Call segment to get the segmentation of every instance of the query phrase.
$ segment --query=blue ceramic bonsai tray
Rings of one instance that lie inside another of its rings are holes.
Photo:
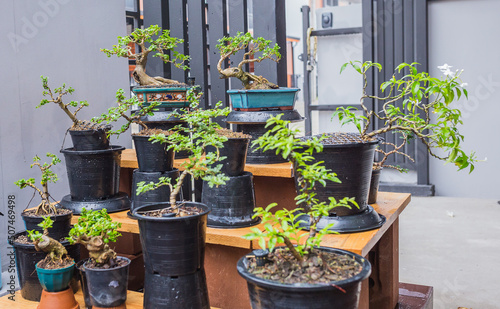
[[[296,101],[297,93],[300,89],[296,88],[280,88],[278,89],[274,89],[228,90],[227,92],[229,95],[231,100],[232,108],[237,111],[239,110],[244,111],[257,111],[269,109],[292,110]]]

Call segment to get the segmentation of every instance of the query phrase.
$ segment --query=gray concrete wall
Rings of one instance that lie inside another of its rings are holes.
[[[500,113],[500,106],[498,99],[500,92],[500,58],[499,54],[500,42],[498,35],[500,28],[498,17],[500,10],[500,1],[494,0],[445,0],[440,1],[429,1],[429,69],[432,74],[440,74],[437,66],[446,63],[453,66],[453,69],[464,69],[462,80],[468,84],[469,100],[462,100],[455,105],[462,111],[464,123],[460,130],[465,137],[464,149],[476,152],[479,159],[487,159],[487,161],[477,163],[475,171],[469,175],[466,171],[457,172],[455,167],[449,164],[445,165],[440,161],[431,158],[430,165],[430,182],[436,185],[436,195],[449,196],[500,199],[498,171],[500,173],[500,146],[497,135],[500,130],[500,123],[497,117]]]
[[[127,59],[109,58],[98,50],[117,43],[116,36],[126,34],[125,19],[125,4],[123,0],[106,1],[94,0],[81,1],[69,0],[3,0],[0,15],[0,73],[2,95],[0,99],[0,211],[7,216],[8,211],[8,195],[15,196],[15,228],[19,231],[24,229],[20,213],[28,204],[33,194],[30,189],[20,190],[14,185],[15,181],[21,178],[35,177],[39,182],[40,176],[39,170],[29,168],[34,155],[44,156],[49,151],[63,158],[59,152],[67,129],[71,124],[70,120],[54,103],[35,110],[42,97],[41,75],[49,76],[50,87],[59,87],[63,82],[77,90],[65,100],[87,100],[92,105],[81,112],[78,118],[89,119],[102,113],[115,104],[114,97],[117,88],[129,88]],[[64,161],[53,169],[60,177],[58,184],[50,184],[50,192],[56,200],[69,193]],[[4,270],[8,262],[6,256],[6,242],[9,223],[6,216],[0,218],[0,251]],[[118,144],[131,148],[130,138],[126,134],[119,139]],[[36,196],[29,206],[37,206],[38,200]],[[65,146],[71,147],[71,141],[68,135]]]

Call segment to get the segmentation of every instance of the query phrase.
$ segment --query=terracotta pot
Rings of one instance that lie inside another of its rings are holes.
[[[37,309],[79,309],[80,307],[75,298],[72,290],[68,288],[68,289],[58,292],[48,292],[44,290],[42,292],[41,299]]]

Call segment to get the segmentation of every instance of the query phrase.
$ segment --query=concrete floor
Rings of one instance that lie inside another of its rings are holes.
[[[400,217],[400,281],[405,282],[426,285],[434,287],[434,309],[446,309],[462,307],[478,309],[500,308],[500,271],[499,267],[500,249],[500,205],[495,200],[435,197],[412,197],[412,201]]]

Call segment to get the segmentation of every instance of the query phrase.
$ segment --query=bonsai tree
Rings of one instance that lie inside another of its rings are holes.
[[[314,190],[317,185],[326,185],[326,181],[340,182],[335,173],[325,168],[322,161],[314,163],[314,153],[323,151],[323,147],[321,143],[322,137],[315,137],[303,140],[295,137],[300,133],[300,129],[292,129],[288,128],[289,121],[283,121],[280,115],[269,119],[266,124],[269,129],[266,133],[253,142],[259,149],[268,150],[273,150],[287,160],[291,161],[296,167],[296,177],[298,181],[298,194],[295,199],[298,207],[291,211],[286,209],[278,210],[274,214],[270,211],[275,207],[276,202],[264,208],[260,207],[256,208],[254,217],[261,216],[264,223],[264,229],[251,228],[252,233],[245,235],[244,238],[250,240],[258,239],[260,247],[272,252],[277,244],[284,244],[298,265],[303,261],[313,255],[314,248],[319,246],[323,236],[330,233],[331,224],[318,231],[316,227],[322,217],[327,216],[330,210],[336,207],[351,207],[350,204],[357,206],[353,198],[344,198],[338,201],[331,197],[328,202],[320,202]],[[305,232],[305,223],[309,223],[309,232]],[[309,221],[305,222],[304,214]]]
[[[132,75],[135,81],[142,86],[160,86],[166,84],[177,84],[180,82],[160,77],[152,77],[146,74],[147,57],[151,52],[153,57],[159,57],[166,63],[171,63],[176,67],[185,70],[189,67],[183,64],[189,60],[189,56],[184,55],[174,50],[178,44],[182,44],[184,40],[172,37],[169,30],[163,30],[157,25],[152,25],[145,29],[138,28],[131,33],[130,36],[118,37],[118,45],[113,45],[113,49],[100,49],[109,57],[115,55],[119,57],[132,58],[136,59],[136,65]],[[139,47],[139,51],[133,51],[132,47],[136,43]],[[152,38],[160,33],[161,34],[155,39]]]
[[[49,97],[49,99],[42,99],[40,103],[36,108],[39,108],[49,103],[54,103],[58,105],[65,113],[69,117],[73,123],[70,130],[92,130],[103,129],[105,126],[100,126],[95,123],[83,120],[80,120],[76,117],[78,112],[85,107],[89,106],[89,103],[86,101],[71,101],[67,103],[62,102],[63,97],[69,94],[72,94],[75,90],[71,87],[67,87],[65,83],[60,87],[56,88],[53,91],[48,85],[48,78],[41,75],[42,85],[44,90],[42,94],[45,97]]]
[[[362,138],[369,139],[381,134],[392,131],[405,133],[405,138],[417,138],[423,142],[432,156],[444,161],[454,163],[460,170],[469,167],[469,172],[473,171],[476,160],[475,153],[466,154],[461,144],[465,137],[459,133],[458,127],[462,122],[460,111],[451,107],[451,103],[456,99],[460,99],[462,95],[468,95],[460,78],[462,71],[453,72],[447,67],[442,67],[445,74],[444,78],[431,77],[427,72],[418,72],[417,63],[408,64],[404,62],[395,68],[399,74],[405,69],[409,73],[399,78],[394,75],[391,79],[382,83],[380,89],[384,96],[379,96],[367,93],[367,71],[373,68],[382,71],[381,64],[370,62],[350,62],[342,65],[341,72],[349,65],[363,76],[364,85],[360,102],[364,115],[356,115],[352,107],[337,109],[333,116],[338,118],[341,124],[352,123],[357,127]],[[379,111],[369,110],[364,103],[364,99],[373,99],[383,103]],[[374,120],[384,124],[374,131],[367,132]],[[433,150],[440,149],[445,155],[438,154]],[[428,103],[424,104],[423,99],[428,99]],[[396,103],[401,102],[401,107]]]
[[[210,187],[217,185],[224,185],[229,178],[220,172],[222,165],[215,163],[226,158],[220,157],[218,149],[223,146],[223,142],[227,141],[227,137],[219,135],[217,131],[220,127],[218,123],[211,121],[212,118],[223,116],[227,116],[230,112],[229,108],[220,109],[221,103],[220,101],[214,109],[208,109],[204,110],[199,107],[199,99],[204,94],[200,93],[196,94],[191,88],[187,93],[187,98],[191,103],[189,108],[180,113],[175,112],[171,115],[178,117],[187,124],[187,126],[179,125],[173,128],[173,133],[167,136],[163,134],[158,134],[151,136],[150,140],[169,144],[168,149],[173,149],[177,152],[182,151],[191,151],[191,155],[181,164],[180,168],[182,171],[178,179],[174,181],[167,177],[160,177],[157,183],[152,182],[148,183],[142,182],[138,183],[137,191],[137,195],[166,185],[170,187],[171,191],[170,198],[171,210],[176,212],[181,217],[189,214],[180,208],[181,204],[176,204],[176,198],[182,188],[182,184],[189,174],[196,179],[201,178],[209,183]],[[217,151],[204,154],[206,146],[214,146]]]
[[[218,61],[217,68],[222,78],[227,78],[234,77],[238,79],[242,82],[245,89],[275,89],[280,87],[270,82],[262,76],[258,76],[244,71],[244,65],[251,63],[259,63],[265,59],[269,59],[273,61],[278,62],[281,58],[279,51],[280,47],[276,44],[271,48],[271,41],[261,37],[255,38],[249,32],[245,34],[238,32],[236,36],[232,37],[224,37],[219,40],[219,44],[215,47],[219,48],[220,60]],[[233,67],[223,68],[223,65],[229,57],[231,57],[240,51],[244,51],[243,58],[237,67]]]
[[[33,230],[27,231],[29,237],[33,243],[37,251],[42,251],[48,254],[43,261],[43,268],[59,268],[67,266],[69,264],[74,262],[72,258],[68,256],[68,253],[65,247],[58,241],[48,236],[48,229],[53,227],[53,220],[49,217],[44,217],[44,221],[37,225],[43,228],[43,233],[38,232]]]
[[[136,123],[143,128],[142,135],[149,135],[159,131],[157,130],[150,130],[147,126],[141,119],[144,116],[149,115],[153,115],[153,112],[160,103],[158,102],[151,102],[149,106],[144,106],[143,103],[138,101],[137,97],[134,96],[129,99],[125,99],[124,90],[119,88],[116,93],[117,106],[108,109],[107,113],[103,113],[100,117],[96,117],[92,119],[93,122],[98,123],[106,122],[107,124],[118,121],[120,118],[124,118],[126,122],[122,127],[116,130],[111,130],[107,132],[108,136],[113,134],[118,135],[127,131],[132,123]],[[128,113],[134,106],[138,106],[140,109],[129,116]]]
[[[71,244],[78,243],[84,245],[89,252],[89,256],[94,263],[98,266],[113,266],[116,258],[116,252],[108,246],[110,242],[116,242],[117,238],[122,235],[116,230],[121,227],[121,223],[113,222],[106,209],[92,211],[88,211],[84,208],[78,220],[78,221],[70,231],[68,239]]]
[[[35,192],[39,194],[41,201],[36,208],[36,215],[57,215],[57,208],[49,201],[50,195],[48,191],[48,182],[56,183],[59,177],[50,169],[55,165],[62,161],[55,155],[50,153],[45,154],[50,160],[50,162],[40,163],[40,157],[36,156],[33,158],[33,162],[30,166],[32,169],[35,165],[40,169],[41,173],[40,188],[35,185],[35,178],[24,179],[20,179],[14,183],[21,189],[29,187],[35,190]]]

